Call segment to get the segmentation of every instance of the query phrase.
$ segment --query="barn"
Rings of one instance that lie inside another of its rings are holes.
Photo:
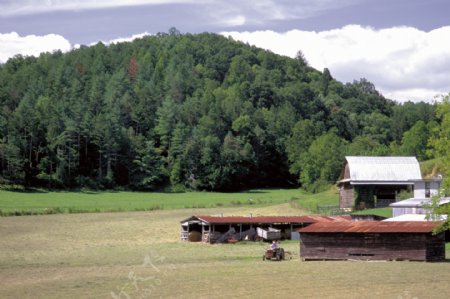
[[[247,216],[192,216],[181,221],[181,232],[180,237],[182,241],[201,241],[209,243],[218,243],[225,242],[230,238],[239,241],[245,239],[253,240],[257,234],[257,230],[264,230],[267,234],[276,233],[273,239],[290,239],[297,236],[298,240],[298,229],[320,221],[348,221],[352,218],[345,216],[317,216],[313,215],[307,216],[256,216],[251,215]]]
[[[433,235],[432,230],[439,226],[440,222],[376,222],[371,221],[361,222],[319,222],[299,230],[300,234],[300,255],[303,260],[401,260],[424,261],[445,261],[445,246],[444,233]]]
[[[414,181],[420,181],[422,178],[418,161],[415,157],[378,157],[356,156],[346,156],[345,160],[338,183],[340,189],[339,196],[339,205],[341,209],[360,209],[378,207],[386,207],[397,200],[400,190],[412,190],[414,185]]]

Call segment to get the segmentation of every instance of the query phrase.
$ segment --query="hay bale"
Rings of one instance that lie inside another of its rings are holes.
[[[202,240],[202,236],[201,232],[195,231],[191,231],[190,233],[189,231],[188,240],[191,242],[200,242]]]

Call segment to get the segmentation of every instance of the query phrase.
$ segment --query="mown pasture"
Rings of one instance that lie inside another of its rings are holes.
[[[17,192],[0,190],[0,215],[14,215],[51,214],[68,213],[105,212],[143,211],[190,208],[202,208],[244,206],[264,206],[290,202],[295,205],[315,208],[316,203],[320,202],[337,204],[338,197],[335,191],[331,190],[314,195],[298,189],[263,189],[232,193],[210,192],[191,192],[179,193],[157,192],[130,192],[122,191],[96,192],[92,191],[82,192],[37,190]]]
[[[299,258],[297,241],[282,242],[283,247],[294,254],[292,260],[280,262],[262,262],[262,255],[266,247],[265,243],[246,243],[215,245],[196,243],[184,243],[179,240],[179,220],[194,214],[207,214],[244,215],[249,213],[271,215],[283,214],[288,215],[307,213],[287,203],[270,206],[260,206],[220,207],[204,209],[177,209],[140,212],[37,215],[22,217],[0,217],[0,298],[274,298],[446,298],[450,292],[450,263],[396,262],[362,262],[336,261],[302,262]]]

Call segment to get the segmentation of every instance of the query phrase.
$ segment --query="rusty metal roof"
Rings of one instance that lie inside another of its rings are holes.
[[[317,222],[299,230],[300,233],[430,233],[435,228],[441,224],[441,222],[421,221],[389,222],[367,221],[345,222]]]
[[[313,223],[321,221],[325,221],[329,222],[334,221],[347,221],[351,220],[351,216],[329,216],[311,215],[306,216],[193,216],[181,221],[182,222],[197,221],[201,221],[205,223],[214,224],[238,224],[242,223],[247,224],[253,223],[257,224],[282,223]]]

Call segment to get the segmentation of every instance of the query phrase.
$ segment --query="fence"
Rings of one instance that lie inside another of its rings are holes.
[[[339,215],[348,214],[349,212],[345,210],[341,209],[340,209],[339,205],[317,205],[317,213],[323,215]]]

